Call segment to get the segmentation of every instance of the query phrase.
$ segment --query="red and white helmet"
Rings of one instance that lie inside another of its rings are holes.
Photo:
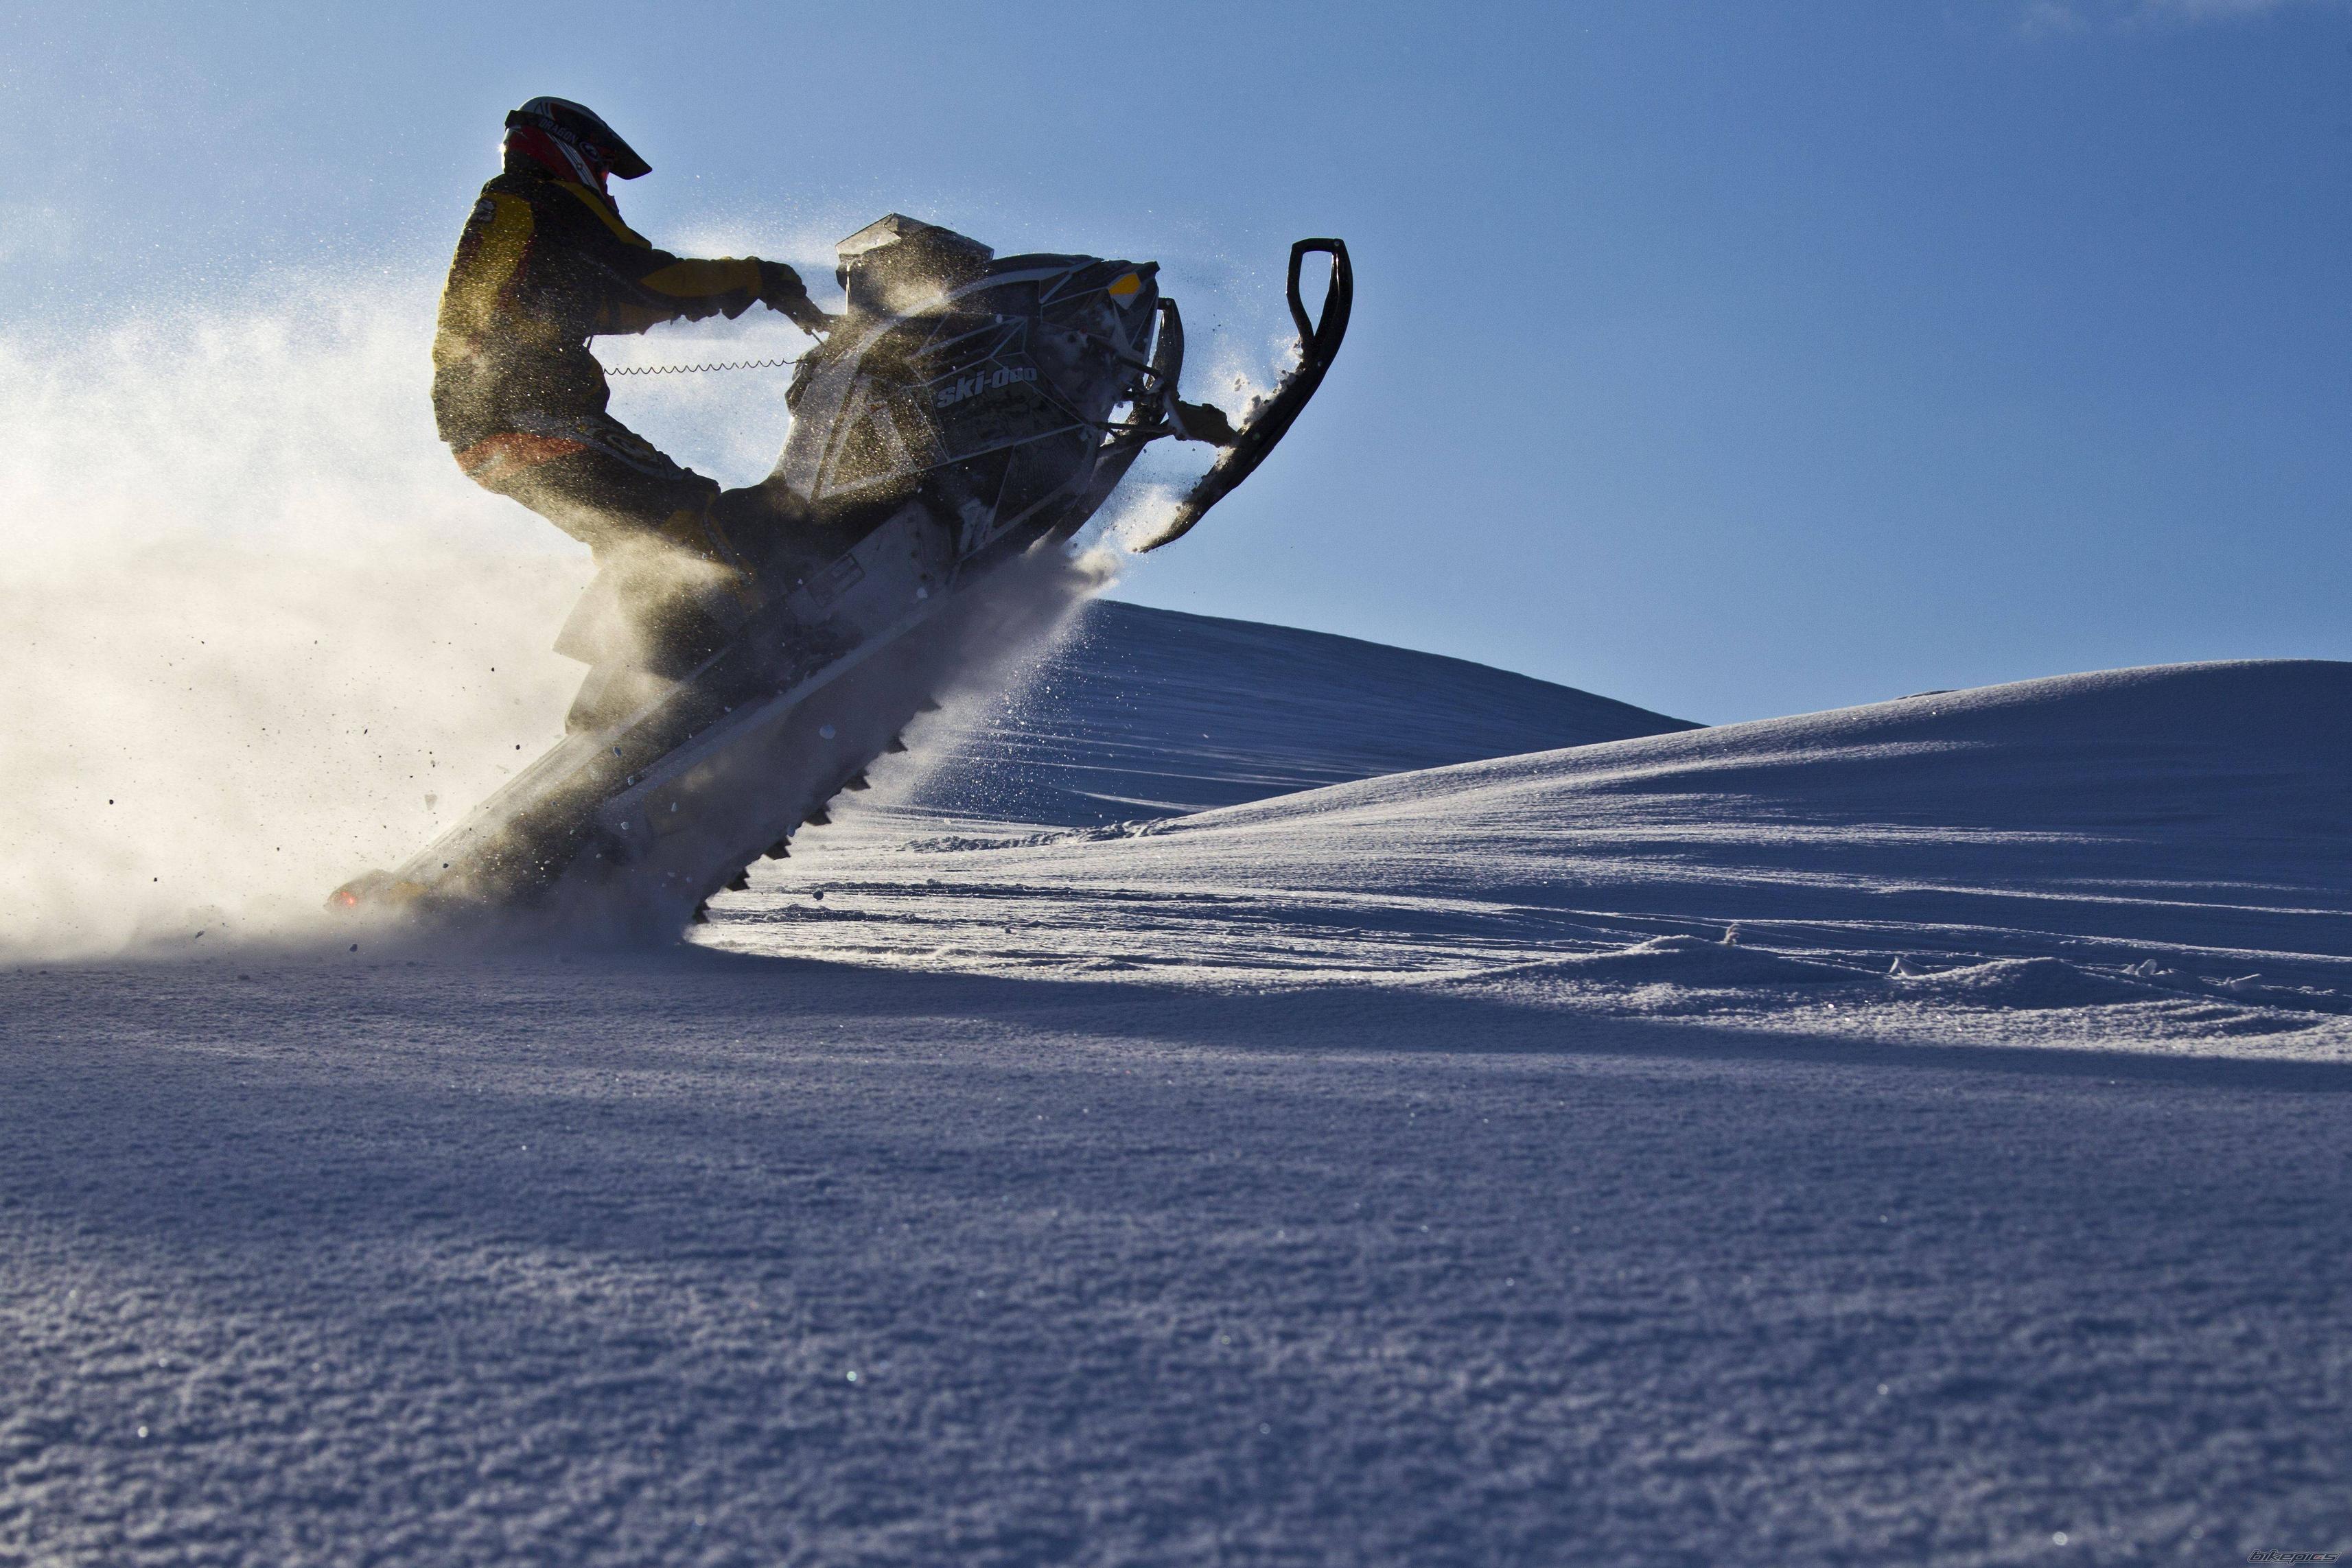
[[[579,103],[551,97],[537,97],[506,116],[505,152],[527,155],[558,178],[573,180],[605,193],[608,173],[628,181],[650,172],[650,166],[595,113]]]

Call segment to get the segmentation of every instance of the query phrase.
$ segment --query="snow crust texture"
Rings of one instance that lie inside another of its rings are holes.
[[[955,822],[848,808],[719,907],[704,946],[667,952],[230,951],[199,961],[0,971],[0,1559],[63,1563],[2202,1563],[2349,1547],[2347,1099],[2349,665],[2265,663],[2117,672],[1451,766],[1126,826]]]

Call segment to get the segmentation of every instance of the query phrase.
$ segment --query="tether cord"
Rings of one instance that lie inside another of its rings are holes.
[[[709,371],[783,368],[798,364],[799,357],[786,359],[730,361],[675,365],[604,367],[606,373],[614,376],[692,373]]]

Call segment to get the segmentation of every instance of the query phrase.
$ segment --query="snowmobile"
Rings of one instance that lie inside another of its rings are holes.
[[[866,789],[866,770],[981,651],[1006,642],[1036,580],[1050,575],[1147,446],[1170,436],[1215,440],[1219,455],[1142,551],[1179,538],[1262,463],[1318,387],[1346,333],[1353,294],[1348,250],[1338,238],[1302,239],[1291,248],[1286,297],[1299,336],[1297,364],[1234,424],[1177,397],[1185,339],[1177,302],[1159,295],[1156,264],[1045,253],[1007,256],[955,232],[892,214],[837,247],[845,314],[803,361],[785,397],[794,420],[778,463],[758,491],[791,526],[769,558],[723,584],[663,590],[625,560],[604,561],[555,647],[590,664],[562,740],[402,866],[360,877],[331,895],[331,909],[412,912],[536,910],[557,922],[641,935],[675,934],[761,856],[784,857],[801,826],[824,823],[837,792]],[[1302,296],[1302,266],[1320,253],[1330,270],[1321,310],[1310,316]]]

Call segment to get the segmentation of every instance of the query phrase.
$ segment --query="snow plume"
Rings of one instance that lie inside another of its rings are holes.
[[[0,959],[178,948],[247,936],[299,938],[318,929],[327,893],[361,871],[398,862],[557,737],[582,667],[552,653],[555,633],[591,572],[587,552],[520,507],[468,484],[436,436],[426,395],[436,277],[391,276],[369,287],[279,280],[237,304],[67,329],[0,329],[0,514],[9,524],[0,619],[9,675],[0,700]],[[788,430],[782,371],[626,377],[615,381],[613,411],[677,456],[730,485],[764,475]],[[984,701],[1042,658],[1080,602],[1118,574],[1126,541],[1148,537],[1174,504],[1166,458],[1131,477],[1128,499],[1079,554],[1041,571],[995,617],[948,716]],[[599,345],[614,366],[793,357],[807,341],[780,318],[760,316]],[[1238,408],[1264,375],[1210,352],[1219,400]]]
[[[9,540],[0,607],[9,676],[0,698],[0,954],[18,958],[216,944],[238,935],[296,936],[321,917],[324,895],[351,873],[402,856],[556,737],[579,668],[549,652],[555,630],[587,574],[586,554],[520,509],[467,483],[435,436],[426,399],[433,286],[423,281],[363,294],[287,286],[242,309],[121,323],[79,336],[0,335],[0,506]]]
[[[0,960],[174,949],[317,935],[329,892],[364,869],[397,863],[554,741],[583,669],[551,648],[591,570],[586,552],[524,510],[467,482],[435,435],[427,396],[434,284],[428,279],[387,283],[370,294],[286,285],[242,308],[113,324],[81,335],[0,334],[0,511],[10,526],[0,617],[9,674],[0,698]],[[681,457],[733,484],[765,473],[787,427],[779,378],[752,375],[626,379],[616,383],[615,412]],[[1015,574],[1021,589],[975,623],[950,702],[963,704],[1051,639],[1076,605],[1116,573],[1117,549],[1099,546]],[[711,358],[698,332],[611,346],[614,364]],[[781,319],[750,334],[751,352],[791,351]]]
[[[1021,711],[1052,656],[1078,626],[1077,612],[1089,599],[1111,587],[1134,559],[1120,539],[1172,508],[1174,497],[1149,489],[1131,500],[1117,497],[1107,515],[1069,550],[1042,550],[1001,570],[984,597],[966,612],[941,649],[947,666],[934,685],[941,712],[910,728],[908,753],[882,759],[871,769],[873,793],[846,805],[852,812],[928,803],[927,787],[942,768],[969,761],[968,750],[995,716]]]

